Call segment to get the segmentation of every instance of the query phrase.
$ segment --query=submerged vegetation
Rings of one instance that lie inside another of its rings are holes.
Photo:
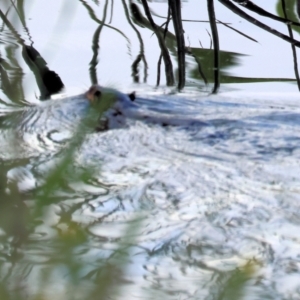
[[[89,202],[94,196],[88,192],[83,199],[70,192],[70,184],[93,182],[93,169],[83,170],[74,167],[77,153],[81,147],[86,133],[77,128],[74,132],[72,139],[62,146],[58,153],[53,154],[54,166],[47,168],[41,179],[37,181],[32,189],[20,191],[18,179],[26,176],[26,166],[30,165],[34,169],[34,159],[16,152],[16,159],[0,158],[0,258],[0,300],[47,299],[115,299],[123,293],[118,287],[127,280],[122,277],[131,258],[131,250],[141,234],[139,228],[144,219],[143,211],[132,214],[132,218],[125,222],[123,236],[111,239],[110,249],[97,248],[100,253],[89,253],[90,244],[100,244],[108,237],[94,236],[89,229],[96,224],[101,224],[105,219],[105,215],[84,225],[73,217],[73,212],[84,207],[94,208]],[[251,78],[232,76],[225,71],[237,63],[237,58],[241,55],[237,46],[236,52],[223,51],[218,41],[218,26],[225,26],[239,34],[241,39],[247,38],[256,43],[256,39],[224,22],[215,13],[213,0],[202,1],[200,9],[207,9],[209,19],[203,22],[209,22],[211,30],[211,48],[195,47],[186,46],[184,23],[192,20],[183,20],[181,13],[181,0],[168,0],[168,14],[160,17],[151,10],[151,0],[129,1],[122,0],[123,11],[139,42],[139,53],[133,60],[131,67],[133,83],[147,82],[148,65],[144,42],[139,28],[147,28],[155,35],[160,52],[157,62],[157,75],[156,86],[161,85],[161,67],[163,63],[166,86],[176,86],[181,91],[186,85],[186,76],[193,78],[200,86],[212,85],[211,91],[217,94],[220,84],[231,83],[282,81],[297,81],[300,90],[296,47],[300,47],[300,42],[294,37],[293,31],[300,32],[298,18],[294,11],[299,12],[298,1],[278,0],[278,16],[271,14],[248,0],[218,0],[221,4],[248,21],[291,44],[296,79],[286,78]],[[53,95],[61,91],[64,86],[63,80],[56,71],[51,70],[43,56],[35,47],[34,38],[26,21],[26,0],[5,0],[0,9],[0,40],[7,37],[14,42],[4,42],[0,49],[1,118],[5,118],[7,111],[28,106],[30,102],[25,96],[23,67],[25,63],[34,76],[36,85],[39,90],[39,100],[46,101]],[[82,5],[91,18],[97,25],[92,42],[92,57],[88,66],[91,84],[98,83],[97,68],[100,55],[100,38],[103,30],[112,30],[125,40],[129,50],[132,43],[126,33],[110,24],[114,17],[114,7],[117,1],[110,0],[100,1],[92,1],[78,0],[71,5]],[[245,288],[254,273],[254,264],[249,262],[246,266],[219,275],[220,283],[211,299],[241,299]],[[276,22],[284,22],[288,28],[288,35],[278,32],[270,26],[247,14],[247,10]],[[59,220],[57,224],[43,228],[47,215],[54,213]],[[22,172],[17,179],[9,179],[8,174],[12,169]],[[53,212],[53,204],[61,203],[59,212]],[[192,68],[187,67],[186,58],[193,59]],[[38,163],[42,165],[48,162],[46,155]],[[18,145],[18,136],[13,136],[13,142]],[[35,252],[44,252],[44,256],[36,256]],[[69,1],[63,1],[66,8],[70,6]],[[162,24],[156,23],[158,18],[164,19]],[[69,12],[63,12],[61,18],[68,16]],[[154,298],[145,291],[148,300]],[[33,272],[37,273],[32,279],[28,279]],[[97,168],[101,169],[101,162],[97,162]],[[104,194],[107,187],[103,186]]]

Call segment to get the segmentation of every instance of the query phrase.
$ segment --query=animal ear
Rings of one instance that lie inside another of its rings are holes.
[[[128,94],[128,96],[132,102],[133,101],[136,99],[135,91],[131,92],[133,93]]]

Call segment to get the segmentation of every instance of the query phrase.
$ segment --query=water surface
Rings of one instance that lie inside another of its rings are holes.
[[[176,120],[195,120],[191,123],[181,122],[176,126],[165,126],[130,119],[123,128],[97,133],[91,125],[79,127],[87,111],[87,101],[82,98],[64,98],[87,90],[90,80],[89,63],[92,57],[91,40],[97,26],[80,2],[72,8],[73,12],[64,19],[58,13],[60,2],[34,2],[29,9],[26,5],[26,21],[36,49],[40,52],[50,68],[60,76],[66,88],[50,100],[39,99],[43,91],[21,55],[22,47],[6,27],[0,34],[5,43],[1,48],[1,55],[12,67],[6,69],[10,81],[5,83],[2,74],[0,131],[1,193],[0,277],[9,294],[32,299],[40,294],[45,299],[92,299],[97,297],[91,293],[104,285],[110,288],[109,297],[113,299],[159,299],[220,299],[228,278],[237,270],[250,263],[254,266],[245,285],[245,299],[299,299],[299,204],[300,121],[299,95],[295,84],[281,82],[222,85],[220,94],[210,95],[211,86],[190,75],[187,88],[181,93],[170,94],[174,89],[164,87],[154,89],[159,51],[149,30],[140,28],[144,35],[148,58],[148,85],[142,83],[143,71],[140,72],[140,84],[132,82],[130,66],[139,46],[124,26],[123,32],[129,35],[132,46],[114,30],[105,30],[101,36],[99,63],[97,69],[99,82],[113,83],[124,92],[137,91],[136,103],[146,112]],[[260,44],[246,47],[247,41],[238,49],[232,49],[230,39],[221,29],[220,35],[225,57],[233,57],[243,63],[242,67],[236,63],[227,65],[228,76],[255,78],[294,78],[289,46],[276,39],[276,46],[287,58],[284,62],[278,59],[278,53],[273,50],[273,37],[251,29],[249,33],[260,40]],[[123,6],[115,2],[113,25],[120,29],[119,22],[126,25]],[[238,27],[241,20],[216,3],[220,15]],[[191,19],[207,17],[192,13],[195,2],[183,2],[183,10]],[[196,47],[198,27],[194,24],[192,29],[187,25],[192,46]],[[156,11],[165,6],[161,3],[153,3],[152,9]],[[99,15],[103,11],[93,3],[88,3]],[[63,24],[69,31],[58,32],[57,24]],[[28,42],[26,35],[19,24],[18,33]],[[240,53],[249,54],[243,47],[251,51],[252,57],[243,57]],[[121,51],[118,43],[128,50]],[[56,12],[55,17],[45,11]],[[10,53],[19,59],[14,61]]]

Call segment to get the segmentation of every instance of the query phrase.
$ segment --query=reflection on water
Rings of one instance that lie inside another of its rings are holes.
[[[187,97],[163,96],[152,96],[137,102],[146,107],[151,107],[153,100],[159,109],[171,112],[169,107],[174,107],[173,114],[179,116],[184,106],[184,114],[205,122],[208,126],[174,127],[164,127],[133,121],[128,128],[86,134],[81,147],[76,149],[72,163],[65,168],[51,193],[46,196],[43,186],[49,172],[64,153],[48,144],[48,155],[43,154],[37,147],[35,155],[6,167],[8,179],[12,190],[15,183],[22,192],[17,199],[24,208],[20,213],[22,217],[15,221],[16,211],[9,212],[14,218],[10,227],[25,228],[25,232],[10,233],[18,242],[16,247],[6,233],[2,237],[2,277],[5,282],[16,282],[22,278],[22,292],[38,293],[43,284],[47,284],[46,295],[50,298],[54,292],[63,295],[68,286],[80,281],[80,287],[88,289],[93,282],[103,282],[106,272],[111,272],[112,284],[117,284],[123,293],[128,293],[133,297],[146,297],[150,293],[156,293],[156,297],[166,296],[171,299],[185,296],[193,299],[217,297],[230,274],[237,267],[252,261],[257,265],[253,274],[257,284],[247,283],[249,295],[267,296],[272,298],[294,293],[298,288],[299,276],[297,264],[298,246],[297,230],[298,218],[299,151],[297,146],[299,141],[298,118],[300,111],[290,99],[283,107],[281,101],[242,100],[236,97],[204,96],[198,102],[199,97]],[[28,223],[22,221],[28,213],[35,218]],[[127,253],[131,253],[123,270],[122,265]],[[33,140],[38,131],[27,132]],[[134,230],[126,233],[126,226],[132,226]],[[294,286],[289,285],[290,280],[295,280]],[[60,120],[52,119],[59,124]]]
[[[128,119],[125,127],[96,133],[94,122],[99,116],[92,115],[92,124],[84,118],[89,110],[89,103],[84,96],[47,99],[69,82],[47,60],[31,32],[22,1],[17,1],[18,15],[13,5],[3,11],[0,37],[5,41],[0,50],[1,55],[0,178],[0,299],[119,299],[123,298],[162,299],[234,299],[245,293],[247,298],[268,299],[297,299],[299,287],[299,240],[297,232],[299,225],[299,119],[298,94],[256,94],[229,92],[214,96],[189,90],[179,95],[167,95],[161,90],[155,91],[136,86],[138,98],[134,102],[144,114],[151,115],[152,122],[144,122],[140,119]],[[128,64],[134,83],[148,76],[156,67],[145,49],[148,42],[143,30],[150,29],[141,9],[137,12],[126,2],[105,1],[99,10],[97,1],[79,1],[81,18],[88,12],[92,22],[96,22],[90,44],[85,47],[93,49],[92,58],[85,66],[92,83],[98,81],[102,50],[108,41],[103,41],[104,26],[129,44],[132,61]],[[190,47],[187,71],[193,81],[200,83],[199,62],[208,83],[213,82],[212,50]],[[264,80],[229,75],[230,68],[236,65],[244,57],[233,50],[220,52],[223,83],[255,82]],[[174,59],[176,47],[171,29],[166,34],[166,44]],[[124,31],[113,22],[117,16],[125,15]],[[125,23],[134,31],[139,43],[127,42],[130,36]],[[27,83],[30,76],[37,88],[35,98],[30,96],[35,87]],[[152,121],[168,119],[168,124]],[[106,15],[99,17],[102,8]]]

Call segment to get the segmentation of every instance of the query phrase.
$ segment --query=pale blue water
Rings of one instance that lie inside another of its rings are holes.
[[[83,5],[77,1],[68,15],[59,15],[58,11],[66,9],[65,2],[38,2],[26,3],[26,21],[35,47],[47,62],[49,68],[60,74],[66,89],[49,101],[38,100],[40,93],[35,77],[21,56],[21,47],[12,33],[5,26],[0,36],[5,41],[0,47],[1,57],[11,65],[6,70],[13,85],[2,85],[0,90],[1,112],[0,128],[1,196],[6,195],[1,203],[2,219],[6,217],[6,205],[14,200],[13,187],[17,185],[24,210],[33,216],[39,200],[49,201],[30,225],[28,240],[23,244],[15,241],[14,237],[22,238],[24,223],[17,210],[13,213],[12,234],[1,222],[0,239],[0,280],[12,291],[19,291],[30,299],[42,292],[45,299],[85,299],[88,291],[103,271],[106,263],[112,267],[114,283],[111,299],[170,299],[218,299],[226,280],[234,271],[252,261],[255,270],[246,284],[244,299],[299,299],[300,277],[299,250],[299,204],[300,122],[299,94],[294,83],[259,83],[222,85],[219,95],[210,95],[211,88],[188,73],[187,88],[181,93],[174,93],[174,89],[165,87],[162,74],[162,87],[155,90],[157,60],[160,53],[156,40],[148,29],[139,27],[145,46],[148,64],[148,84],[132,84],[131,65],[140,51],[136,34],[131,32],[121,4],[115,1],[113,21],[111,25],[123,30],[130,39],[130,44],[115,31],[105,28],[100,38],[100,52],[97,72],[99,83],[115,87],[125,93],[136,90],[138,111],[143,115],[150,116],[146,121],[131,114],[119,128],[100,132],[94,131],[99,115],[93,115],[82,127],[81,122],[90,111],[86,98],[73,96],[86,92],[91,84],[89,69],[92,56],[92,37],[98,25],[92,21]],[[220,26],[220,41],[222,49],[251,55],[239,57],[239,64],[225,70],[235,76],[294,78],[290,46],[248,24],[224,8],[216,1],[217,15],[233,26],[258,39],[259,43],[255,44]],[[42,190],[50,173],[61,161],[75,137],[84,140],[75,147],[71,163],[62,171],[63,176],[54,192],[46,198]],[[199,47],[199,37],[204,48],[209,48],[210,39],[206,32],[209,27],[206,23],[185,23],[185,30],[192,47]],[[205,9],[196,11],[197,1],[182,2],[184,18],[206,19]],[[80,239],[66,253],[60,248],[73,232]],[[74,278],[67,262],[72,257],[80,266],[78,283]],[[14,26],[22,38],[29,44],[29,38],[15,14]],[[161,14],[166,7],[163,3],[153,1],[151,8]],[[274,13],[276,1],[256,3]],[[100,19],[104,8],[88,2]],[[118,250],[121,245],[128,253],[125,265]],[[275,24],[274,28],[284,31],[286,26]],[[80,177],[86,171],[90,177]],[[155,18],[160,25],[164,20]],[[140,66],[140,79],[144,69]]]
[[[60,201],[45,208],[45,217],[32,236],[32,240],[51,241],[57,233],[52,229],[62,226],[60,212],[73,206],[72,219],[82,225],[90,234],[89,240],[74,249],[86,263],[86,270],[82,270],[82,275],[87,274],[97,268],[94,262],[100,257],[109,259],[118,241],[122,238],[127,223],[141,216],[130,253],[130,261],[118,285],[129,298],[146,297],[149,291],[157,293],[156,297],[202,299],[212,299],[224,279],[222,274],[245,264],[250,260],[256,262],[256,270],[247,286],[247,298],[252,299],[267,297],[297,299],[299,283],[298,261],[299,251],[298,235],[299,171],[299,119],[298,94],[283,95],[253,94],[241,97],[233,92],[212,96],[186,95],[182,96],[150,95],[136,100],[145,110],[155,106],[154,112],[158,115],[163,112],[174,118],[192,118],[204,122],[206,126],[164,126],[132,120],[122,129],[115,129],[100,133],[87,133],[82,146],[77,150],[73,167],[66,174],[69,183],[60,191]],[[43,180],[53,163],[55,152],[61,149],[53,146],[55,142],[44,144],[41,151],[34,143],[37,133],[31,130],[26,133],[26,140],[33,143],[29,146],[35,149],[34,158],[27,166],[10,170],[8,176],[12,181],[17,180],[21,190],[36,188]],[[54,100],[36,111],[42,116],[46,113],[50,114],[52,121],[41,128],[47,137],[47,125],[51,131],[55,123],[65,125],[59,118],[69,111],[75,112],[76,101]],[[33,253],[23,250],[24,260],[34,268],[26,279],[30,285],[42,269],[36,263],[37,256],[45,260],[50,253],[46,243],[42,243]],[[93,180],[89,182],[72,182],[72,175],[75,169],[93,169]],[[63,293],[64,287],[56,284],[64,280],[64,272],[57,271],[54,291],[59,290]]]

